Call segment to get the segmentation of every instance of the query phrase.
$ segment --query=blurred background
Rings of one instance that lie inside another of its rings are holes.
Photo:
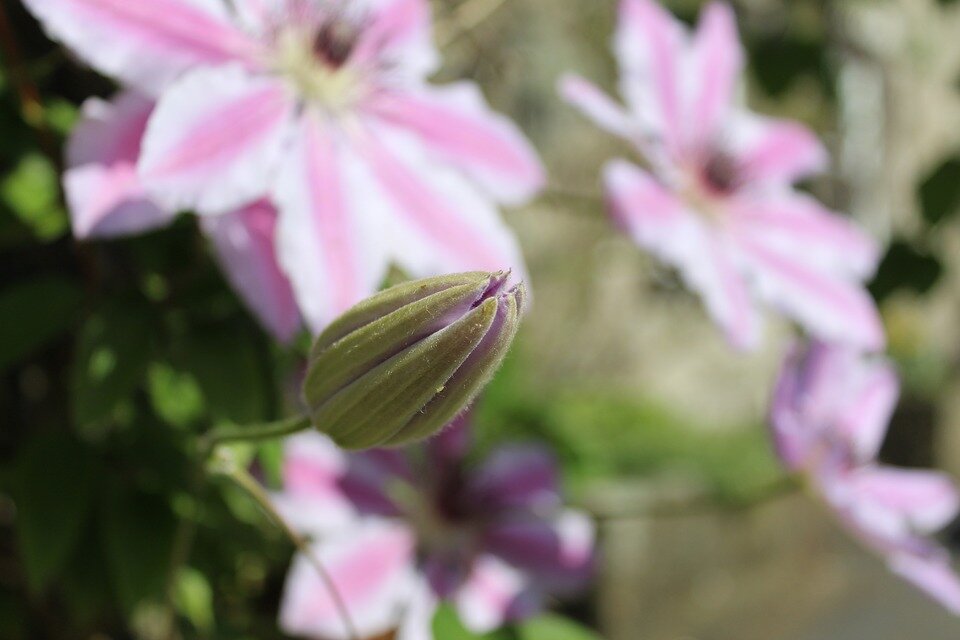
[[[765,415],[772,382],[792,330],[771,322],[762,352],[746,356],[731,352],[694,297],[610,225],[603,210],[597,174],[606,158],[630,151],[600,132],[555,96],[555,79],[570,69],[615,89],[616,69],[608,48],[616,11],[614,0],[436,0],[435,5],[446,62],[437,79],[475,78],[495,107],[513,116],[542,152],[552,184],[533,205],[507,213],[529,261],[535,304],[511,358],[480,403],[477,423],[483,446],[506,440],[546,440],[562,459],[570,500],[598,517],[602,570],[592,591],[563,611],[611,640],[881,640],[957,638],[960,623],[886,572],[881,562],[847,540],[813,498],[771,491],[780,473],[767,439]],[[169,599],[176,599],[188,637],[280,638],[274,616],[291,548],[231,486],[212,484],[195,491],[191,436],[212,424],[257,422],[285,415],[295,398],[295,379],[308,341],[281,350],[259,329],[222,279],[191,217],[168,229],[127,240],[78,244],[71,238],[58,184],[62,144],[85,97],[112,94],[113,87],[47,41],[17,0],[0,0],[0,545],[0,639],[168,638]],[[942,467],[960,478],[960,35],[960,3],[947,0],[742,0],[735,2],[750,60],[746,101],[759,112],[804,120],[827,141],[834,158],[832,172],[806,186],[827,203],[852,215],[890,246],[871,291],[879,300],[905,390],[882,456],[892,464]],[[168,575],[179,544],[177,521],[199,513],[189,571]],[[270,444],[253,453],[265,480],[276,483],[279,448]],[[694,21],[702,2],[665,2],[682,18]]]

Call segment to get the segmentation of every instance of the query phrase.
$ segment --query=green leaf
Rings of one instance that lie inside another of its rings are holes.
[[[4,370],[70,330],[76,321],[82,301],[83,295],[79,287],[69,280],[51,276],[43,276],[21,283],[0,291],[0,318],[8,319],[0,333],[0,371]]]
[[[37,592],[43,591],[55,579],[76,547],[92,505],[96,466],[95,461],[84,447],[68,437],[48,437],[31,442],[23,451],[16,471],[14,491],[18,515],[17,522],[19,545],[30,588]]]
[[[192,374],[202,390],[208,410],[215,420],[232,422],[238,424],[262,422],[270,419],[272,381],[260,352],[259,335],[244,323],[234,322],[211,329],[195,329],[187,338],[185,346],[184,363],[186,370]]]
[[[934,224],[955,214],[960,207],[960,158],[954,157],[948,159],[936,168],[923,180],[918,189],[924,219],[930,224]]]
[[[148,372],[148,390],[154,411],[167,423],[180,427],[185,427],[195,424],[202,418],[204,411],[203,393],[193,376],[175,369],[167,363],[152,363]]]
[[[175,595],[177,608],[193,625],[198,631],[209,632],[214,626],[213,591],[207,579],[201,572],[189,567],[182,567],[178,574]]]
[[[79,335],[73,368],[72,391],[75,424],[83,435],[94,439],[101,437],[117,414],[118,408],[138,387],[142,381],[151,356],[152,317],[149,307],[135,302],[112,301],[87,319]]]
[[[511,635],[504,631],[496,631],[486,634],[477,634],[467,629],[461,621],[455,609],[450,604],[441,604],[437,609],[432,622],[433,637],[444,640],[506,640]]]
[[[943,267],[937,257],[924,252],[903,240],[895,240],[890,246],[877,271],[876,277],[870,286],[871,292],[877,300],[881,301],[896,291],[903,289],[911,290],[922,294],[928,292],[939,280],[943,272]]]
[[[99,523],[102,529],[101,538],[108,571],[117,600],[125,612],[130,613],[143,601],[163,599],[167,572],[171,554],[175,527],[175,519],[166,501],[154,495],[124,491],[118,488],[105,501],[104,510]]]
[[[527,621],[519,625],[518,634],[521,640],[600,640],[601,636],[594,631],[564,617],[554,614],[545,614]]]
[[[35,235],[42,240],[53,240],[64,234],[68,227],[68,219],[66,213],[60,205],[60,194],[57,170],[47,158],[36,152],[23,157],[14,169],[0,184],[0,198],[25,225],[32,229]]]

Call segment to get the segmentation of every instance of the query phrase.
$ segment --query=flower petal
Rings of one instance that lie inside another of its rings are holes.
[[[700,294],[710,315],[724,330],[731,344],[738,348],[747,349],[755,347],[760,335],[760,322],[745,284],[727,247],[671,193],[648,174],[623,160],[610,163],[605,170],[605,180],[611,214],[631,235],[637,243],[651,251],[665,262],[679,270],[687,286]]]
[[[885,467],[869,467],[855,472],[851,478],[858,499],[873,507],[887,510],[905,522],[912,530],[923,533],[931,533],[943,528],[955,518],[960,510],[960,495],[953,480],[945,474],[937,472]]]
[[[738,261],[749,275],[760,296],[778,310],[794,319],[816,336],[868,350],[881,350],[885,343],[884,329],[874,302],[865,289],[842,278],[812,268],[803,260],[777,251],[743,235],[731,234],[731,238],[736,247]]]
[[[589,517],[579,511],[565,510],[552,519],[518,518],[494,522],[483,534],[483,543],[486,550],[496,555],[509,564],[528,572],[532,578],[545,589],[555,593],[577,590],[588,583],[594,572],[594,557],[595,527]]]
[[[470,497],[470,502],[486,513],[515,509],[532,510],[557,507],[560,503],[559,482],[556,459],[547,449],[534,445],[514,445],[497,448],[478,468],[468,481],[467,491]]]
[[[927,594],[943,606],[954,615],[960,615],[960,580],[951,565],[949,555],[945,553],[930,555],[901,554],[890,559],[889,563],[890,569]]]
[[[520,130],[508,118],[491,111],[475,83],[460,82],[442,87],[421,87],[414,91],[391,91],[381,93],[369,106],[373,114],[390,124],[413,132],[440,161],[448,162],[467,173],[498,199],[513,204],[521,203],[542,187],[545,177],[543,168],[535,152]]]
[[[851,388],[836,418],[836,428],[849,444],[858,462],[872,461],[878,455],[899,396],[899,380],[893,368],[885,361],[869,365],[862,365],[855,388]]]
[[[691,137],[696,140],[710,141],[714,139],[724,122],[732,104],[736,84],[743,69],[744,56],[737,32],[736,17],[730,5],[719,2],[711,2],[702,12],[691,50],[693,70],[691,74],[697,84],[692,99],[692,130]]]
[[[237,65],[193,71],[173,85],[160,99],[145,136],[139,168],[144,185],[161,206],[173,210],[195,209],[199,213],[221,213],[240,207],[265,196],[286,142],[294,104],[283,85],[273,79],[254,77]]]
[[[359,162],[346,140],[316,116],[306,115],[300,119],[295,142],[282,163],[273,197],[280,211],[279,236],[280,259],[293,284],[302,311],[311,328],[317,333],[338,315],[377,290],[387,272],[388,262],[383,246],[387,235],[378,223],[369,180],[359,166]]]
[[[226,5],[219,0],[152,0],[148,2],[125,0],[25,0],[25,4],[39,19],[51,37],[62,41],[98,70],[117,79],[123,83],[156,94],[187,69],[197,65],[215,65],[238,59],[253,67],[259,48],[257,43],[231,23]]]
[[[312,550],[325,568],[338,592],[360,637],[369,638],[392,631],[399,625],[401,616],[418,581],[413,568],[414,539],[406,528],[381,522],[368,522],[344,534],[312,546]],[[297,553],[287,579],[280,610],[280,626],[286,633],[335,640],[351,638],[348,629],[317,569],[306,556]]]
[[[405,608],[401,623],[396,635],[396,640],[434,640],[432,625],[437,606],[437,600],[428,586],[424,581],[420,581]]]
[[[731,147],[730,152],[738,159],[740,176],[743,181],[760,185],[771,184],[789,184],[813,174],[823,171],[828,165],[829,157],[826,150],[815,135],[807,128],[795,122],[768,118],[742,112],[731,119],[731,125],[725,129],[726,138]]]
[[[793,191],[784,191],[783,193],[745,194],[729,202],[730,223],[736,226],[737,233],[746,235],[780,253],[788,254],[826,272],[835,272],[850,278],[867,279],[875,272],[880,256],[880,249],[877,242],[851,221],[827,209],[813,198]]]
[[[689,39],[685,27],[654,0],[621,0],[619,21],[614,43],[615,50],[621,69],[621,83],[623,95],[649,132],[661,140],[671,154],[679,154],[683,143],[683,97],[680,82],[686,47]]]
[[[286,343],[292,340],[301,325],[300,316],[290,283],[280,268],[275,247],[277,211],[268,201],[259,201],[239,210],[218,216],[206,216],[201,219],[202,228],[213,244],[221,267],[234,288],[261,323],[280,341]]]
[[[564,75],[558,85],[558,91],[564,100],[581,111],[588,118],[601,128],[615,135],[629,140],[634,137],[636,126],[623,108],[592,83],[581,77],[574,75]]]
[[[392,239],[390,249],[395,260],[413,276],[420,277],[441,273],[477,270],[493,271],[512,269],[515,279],[523,279],[526,268],[514,235],[500,218],[496,209],[463,178],[455,172],[430,161],[414,141],[384,127],[372,127],[357,137],[358,151],[365,161],[377,186],[378,216]]]
[[[529,583],[522,573],[492,556],[482,555],[474,563],[470,576],[455,596],[454,600],[462,621],[467,628],[476,633],[484,633],[494,630],[508,621],[520,619],[529,615],[540,607],[539,597],[529,589]]]
[[[349,461],[347,457],[331,440],[317,432],[310,431],[288,437],[284,443],[284,457],[282,469],[283,491],[271,497],[275,506],[288,523],[296,530],[314,535],[335,532],[352,523],[356,517],[356,509],[342,489],[341,481],[346,472]]]
[[[410,79],[420,79],[434,72],[439,65],[440,57],[433,45],[431,31],[432,21],[430,5],[427,0],[365,0],[359,3],[365,15],[364,26],[352,56],[352,60],[362,65],[388,66],[395,71],[403,72]]]
[[[74,128],[67,143],[66,156],[68,167],[64,174],[64,188],[74,234],[78,238],[119,236],[138,233],[166,225],[175,215],[159,208],[148,199],[140,183],[135,166],[147,121],[153,109],[153,101],[136,92],[124,91],[109,102],[94,98],[84,101],[81,119]]]

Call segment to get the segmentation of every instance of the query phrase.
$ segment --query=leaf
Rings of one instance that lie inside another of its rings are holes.
[[[206,577],[198,570],[188,567],[182,567],[178,574],[175,595],[177,608],[193,625],[198,631],[209,632],[214,626],[213,591]]]
[[[41,592],[58,576],[65,563],[75,549],[92,506],[96,464],[89,451],[68,436],[38,439],[27,445],[22,452],[15,476],[15,497],[17,509],[17,527],[19,546],[29,585],[34,592]]]
[[[103,435],[121,403],[135,391],[143,380],[151,355],[153,325],[150,308],[143,304],[127,301],[112,301],[87,319],[79,334],[73,366],[72,391],[74,421],[79,431],[87,437],[96,439]]]
[[[167,363],[154,363],[149,366],[148,377],[148,390],[154,411],[167,423],[180,427],[185,427],[195,424],[202,418],[204,411],[203,393],[193,376],[175,369]]]
[[[108,573],[117,599],[124,611],[130,613],[143,601],[163,599],[166,576],[172,548],[175,525],[175,519],[166,501],[154,495],[116,488],[103,505],[103,513],[100,520],[102,549],[106,559]]]
[[[70,280],[53,276],[43,276],[9,287],[0,292],[0,318],[7,319],[0,334],[0,372],[6,369],[67,332],[74,326],[83,298],[82,290]]]
[[[49,160],[39,153],[33,153],[22,157],[16,167],[0,184],[0,200],[39,238],[47,241],[55,239],[64,234],[68,227],[67,214],[60,205],[60,194],[57,170]]]
[[[258,334],[247,327],[245,323],[233,322],[215,328],[195,329],[188,335],[185,346],[184,361],[185,369],[193,375],[202,390],[209,411],[214,420],[229,421],[238,424],[262,422],[270,419],[272,379],[259,352]]]
[[[960,206],[960,158],[953,157],[946,160],[929,174],[921,183],[918,190],[923,216],[929,224],[935,224],[955,214]]]
[[[477,634],[467,629],[461,621],[454,607],[448,604],[440,604],[437,609],[432,622],[433,637],[445,640],[505,640],[512,635],[504,631],[496,631],[485,634]]]
[[[939,280],[943,272],[943,266],[935,256],[925,253],[903,240],[896,240],[890,246],[878,269],[876,277],[869,287],[876,300],[881,301],[897,290],[906,289],[922,294],[928,292]]]
[[[564,617],[554,614],[545,614],[532,619],[519,625],[518,633],[520,640],[600,640],[601,636],[592,630]]]

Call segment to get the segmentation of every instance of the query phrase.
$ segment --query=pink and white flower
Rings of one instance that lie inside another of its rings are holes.
[[[512,268],[522,277],[523,263],[515,238],[499,217],[496,203],[520,203],[537,190],[545,178],[536,154],[513,123],[491,111],[473,83],[434,87],[425,82],[438,57],[430,42],[430,13],[428,0],[152,0],[24,0],[49,31],[100,71],[156,97],[137,171],[147,192],[163,211],[191,209],[202,215],[220,215],[265,198],[278,207],[278,255],[293,284],[302,314],[314,329],[377,289],[392,260],[416,277],[443,272]]]
[[[603,174],[611,216],[636,242],[679,271],[687,285],[701,296],[709,313],[736,348],[756,347],[761,329],[755,298],[778,310],[815,335],[873,350],[883,348],[885,337],[875,305],[861,283],[872,275],[878,260],[878,246],[857,227],[791,186],[794,182],[826,167],[827,153],[812,133],[796,123],[759,116],[739,107],[734,99],[744,60],[732,9],[722,2],[707,5],[694,34],[653,0],[622,0],[614,50],[621,66],[620,90],[627,104],[623,108],[583,78],[568,76],[561,81],[561,94],[603,129],[630,141],[650,167],[649,172],[621,158],[608,163]]]
[[[74,233],[77,238],[110,238],[140,233],[167,225],[174,219],[174,212],[157,205],[144,190],[136,170],[142,139],[155,102],[137,91],[126,90],[110,101],[93,98],[84,103],[81,118],[68,139],[66,152],[67,168],[62,179]],[[231,284],[254,315],[279,341],[290,341],[302,325],[300,316],[290,283],[280,268],[275,250],[277,212],[267,201],[258,201],[219,216],[204,218],[201,227],[212,243],[219,262]]]
[[[293,526],[313,537],[314,552],[330,573],[361,636],[372,637],[398,628],[400,640],[430,640],[430,622],[439,599],[454,603],[465,625],[479,634],[538,610],[545,593],[565,593],[584,585],[592,575],[594,528],[583,513],[562,508],[555,463],[544,450],[531,446],[512,446],[499,449],[477,465],[468,464],[469,426],[462,421],[426,444],[405,450],[374,450],[346,455],[322,435],[313,432],[292,437],[286,443],[283,492],[275,496],[275,504]],[[288,577],[279,620],[285,632],[306,637],[344,638],[347,632],[326,587],[306,556],[296,556]]]
[[[779,457],[790,471],[800,473],[836,514],[843,526],[858,540],[885,559],[892,570],[931,596],[954,614],[960,615],[960,578],[952,571],[950,553],[930,536],[947,525],[960,513],[960,494],[952,479],[940,472],[896,468],[879,464],[877,458],[899,391],[898,380],[889,363],[878,359],[869,360],[847,348],[817,342],[805,348],[797,348],[789,355],[776,388],[771,415],[773,436]]]

